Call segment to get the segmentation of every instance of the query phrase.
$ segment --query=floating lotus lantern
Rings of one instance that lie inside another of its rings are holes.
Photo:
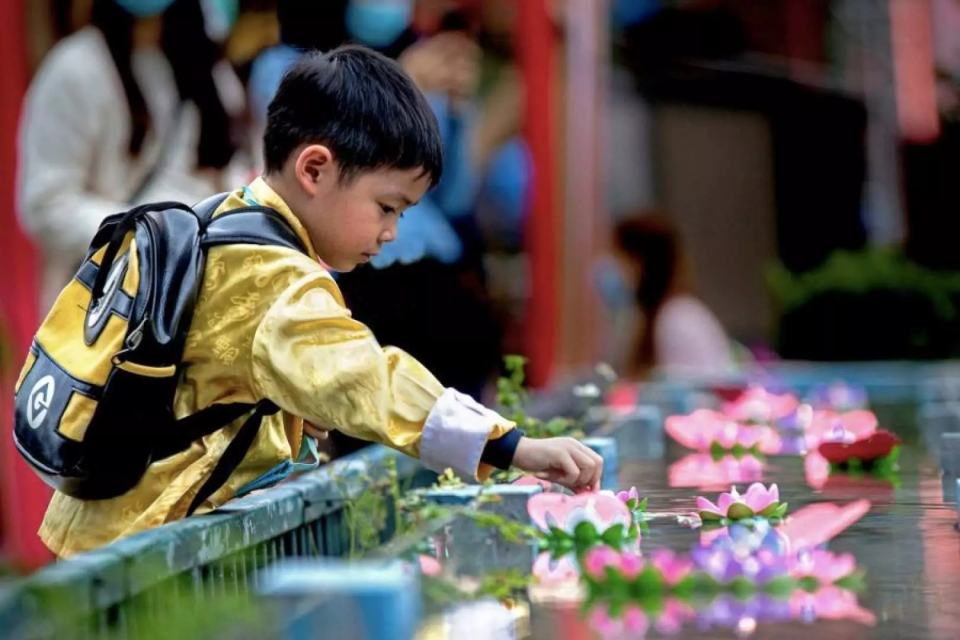
[[[758,386],[752,386],[735,401],[722,403],[722,412],[730,418],[748,424],[769,424],[786,417],[795,412],[799,405],[797,397],[791,394],[776,395]]]
[[[673,439],[682,445],[699,452],[710,453],[720,458],[728,452],[736,456],[751,455],[756,456],[775,453],[781,448],[780,438],[774,429],[765,425],[744,425],[722,414],[711,410],[702,409],[685,416],[669,416],[665,422],[665,430]]]
[[[639,532],[633,524],[633,515],[627,504],[612,494],[592,492],[573,496],[556,493],[543,493],[531,497],[527,504],[527,510],[533,522],[541,530],[541,548],[557,558],[573,553],[581,555],[591,548],[600,545],[606,545],[619,549],[628,544],[639,545]]]
[[[724,523],[757,517],[758,516],[774,520],[782,519],[786,513],[787,505],[779,501],[779,491],[777,485],[773,484],[768,488],[761,483],[753,483],[742,496],[734,486],[729,493],[722,493],[716,504],[703,497],[697,497],[696,501],[700,518],[705,522],[719,522]]]
[[[674,463],[668,468],[668,482],[670,487],[695,487],[703,490],[718,491],[736,484],[760,481],[763,477],[764,463],[754,455],[746,454],[740,457],[728,454],[718,459],[706,453],[688,455]]]
[[[807,446],[814,451],[822,442],[840,442],[851,443],[868,436],[877,431],[878,421],[874,413],[860,410],[840,414],[829,411],[815,411],[806,433]]]
[[[873,470],[881,474],[895,471],[901,440],[894,434],[885,430],[878,430],[868,435],[859,437],[852,441],[823,441],[818,448],[818,453],[831,464],[833,468],[854,470],[858,469]]]

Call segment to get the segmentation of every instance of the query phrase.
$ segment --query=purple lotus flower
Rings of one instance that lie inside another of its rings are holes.
[[[764,594],[758,594],[747,600],[740,600],[730,594],[723,594],[712,600],[709,606],[697,612],[697,625],[699,629],[704,631],[713,627],[732,628],[749,632],[758,621],[770,622],[787,621],[792,618],[790,600],[780,600]]]
[[[741,555],[732,549],[723,547],[716,548],[697,546],[691,551],[691,556],[696,566],[724,586],[740,576],[760,585],[765,584],[789,573],[786,559],[769,549],[762,549],[754,554]]]
[[[697,569],[706,573],[719,583],[725,585],[742,575],[742,567],[734,553],[730,549],[719,548],[715,549],[706,547],[696,546],[692,550],[690,555]]]
[[[701,545],[717,548],[721,547],[728,548],[740,556],[756,553],[762,549],[769,549],[775,553],[786,554],[789,546],[789,541],[765,519],[754,519],[739,522],[732,522],[725,528],[713,530],[702,530],[701,535]]]
[[[865,408],[867,404],[867,394],[865,388],[858,386],[853,386],[840,382],[827,385],[819,385],[812,387],[806,401],[819,409],[827,409],[840,412],[851,411]]]
[[[717,505],[703,497],[697,497],[696,501],[700,516],[703,521],[736,520],[762,515],[768,517],[782,517],[785,510],[779,501],[779,491],[776,484],[772,484],[769,489],[759,482],[751,485],[745,494],[741,495],[734,486],[730,493],[721,493]]]

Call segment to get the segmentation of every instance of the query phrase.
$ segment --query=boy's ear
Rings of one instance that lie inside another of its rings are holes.
[[[336,182],[338,171],[331,150],[326,146],[319,144],[305,146],[298,155],[295,166],[295,172],[297,180],[308,194],[313,195],[332,180]]]

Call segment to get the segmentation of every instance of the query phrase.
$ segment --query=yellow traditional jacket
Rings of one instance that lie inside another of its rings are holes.
[[[279,211],[309,249],[309,257],[286,248],[237,245],[210,248],[201,289],[184,352],[184,372],[174,400],[178,419],[218,403],[254,403],[267,398],[283,410],[266,418],[246,457],[226,483],[197,510],[198,515],[212,510],[239,494],[282,478],[276,471],[302,461],[306,451],[303,419],[315,425],[388,446],[419,459],[436,472],[449,467],[463,477],[486,478],[492,469],[479,461],[487,440],[500,438],[515,425],[452,389],[445,389],[425,367],[400,349],[381,348],[367,327],[352,318],[333,278],[321,265],[305,230],[288,206],[261,178],[230,195],[215,215],[250,204],[246,197]],[[57,556],[66,557],[184,517],[189,506],[244,420],[239,421],[194,443],[188,450],[150,465],[138,486],[120,498],[84,502],[59,493],[54,494],[39,533],[43,541]]]

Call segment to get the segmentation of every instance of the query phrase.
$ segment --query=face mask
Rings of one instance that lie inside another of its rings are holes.
[[[208,37],[217,42],[225,42],[238,18],[239,8],[239,0],[201,0],[201,5],[203,12],[206,30]]]
[[[658,12],[662,9],[662,0],[615,0],[610,4],[613,25],[614,29],[621,29],[640,22],[650,17]]]
[[[352,37],[362,43],[375,48],[385,47],[396,41],[411,22],[413,8],[411,0],[352,0],[348,6],[346,14],[346,26]]]
[[[135,17],[140,18],[147,18],[159,15],[165,12],[173,2],[175,0],[114,0],[116,4]]]

